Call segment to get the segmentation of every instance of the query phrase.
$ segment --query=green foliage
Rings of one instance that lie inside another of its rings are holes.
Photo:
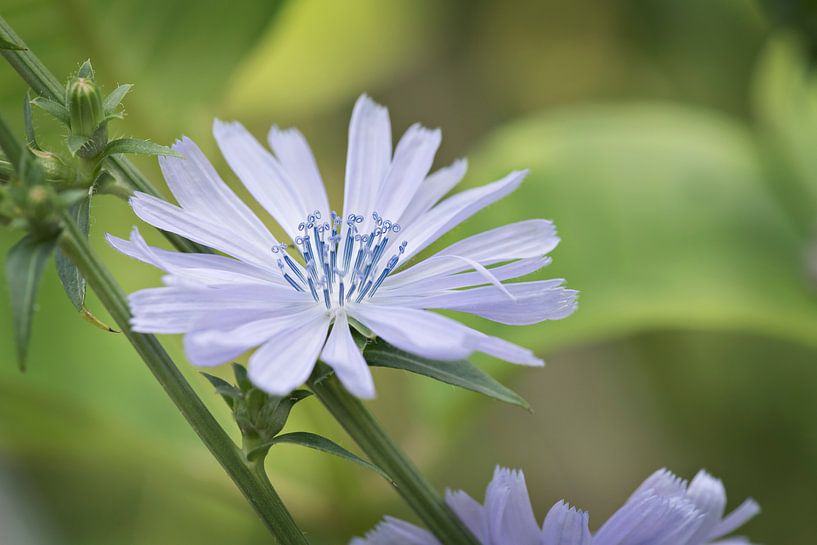
[[[5,267],[14,321],[18,364],[21,370],[25,370],[27,355],[36,303],[36,296],[43,269],[53,251],[55,243],[55,239],[37,240],[28,234],[11,249],[6,257]]]
[[[445,361],[432,360],[402,351],[381,340],[367,344],[364,354],[367,363],[372,366],[398,369],[426,376],[445,383],[477,392],[492,398],[530,410],[529,404],[520,396],[495,380],[467,360]]]
[[[63,253],[61,249],[57,249],[56,254],[56,262],[58,274],[63,287],[71,302],[77,311],[83,311],[86,292],[86,281],[82,275],[70,259]],[[90,204],[91,198],[86,194],[82,199],[71,207],[70,213],[85,236],[88,237],[90,228]]]
[[[277,444],[288,443],[302,446],[313,449],[336,456],[342,459],[353,462],[379,474],[388,481],[392,482],[391,478],[380,468],[351,452],[325,437],[309,432],[292,432],[284,434],[278,435],[267,442],[256,447],[247,454],[249,460],[253,460],[260,456],[266,456],[268,450],[273,446]]]
[[[131,154],[182,157],[179,153],[168,147],[143,140],[127,138],[110,141],[102,153],[102,157],[118,154]]]

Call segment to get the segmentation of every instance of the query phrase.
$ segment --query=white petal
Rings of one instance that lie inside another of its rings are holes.
[[[431,130],[424,128],[418,124],[411,126],[400,140],[398,144],[388,172],[379,190],[379,194],[374,207],[374,211],[378,212],[383,218],[395,222],[401,215],[411,201],[430,169],[435,155],[441,141],[441,134],[439,129]]]
[[[353,540],[349,545],[441,545],[439,541],[428,531],[403,521],[390,517],[385,517],[383,521],[363,539],[358,538]]]
[[[469,269],[466,263],[441,258],[445,256],[462,256],[486,266],[505,261],[527,258],[541,257],[553,250],[558,244],[559,240],[552,222],[540,219],[523,221],[506,225],[468,237],[450,246],[409,268],[390,276],[384,288],[400,285],[434,276],[457,273]]]
[[[130,199],[130,204],[137,216],[151,225],[160,229],[172,232],[209,247],[216,249],[248,263],[271,270],[274,268],[270,246],[255,238],[249,239],[243,236],[241,232],[233,230],[219,218],[215,217],[206,219],[190,213],[179,207],[147,194],[136,192]]]
[[[561,287],[562,279],[504,284],[504,290],[499,290],[494,285],[449,292],[417,298],[413,300],[401,299],[402,304],[413,308],[444,309],[470,313],[501,323],[513,325],[528,325],[547,320],[561,319],[569,315],[575,310],[577,292]],[[510,292],[514,299],[510,298],[506,292]]]
[[[466,493],[462,491],[453,491],[447,490],[445,498],[448,505],[477,539],[480,543],[488,543],[489,537],[487,525],[486,515],[484,507]]]
[[[402,297],[426,295],[440,291],[475,286],[488,283],[483,273],[475,271],[452,274],[444,273],[427,277],[419,277],[415,280],[401,285],[386,287],[385,283],[372,300],[377,300],[381,297]],[[530,274],[550,264],[552,260],[546,256],[522,259],[488,269],[494,280],[503,281],[516,278]]]
[[[691,540],[694,544],[705,539],[720,521],[724,513],[726,502],[726,493],[722,482],[709,474],[702,469],[691,481],[686,494],[688,499],[694,503],[696,507],[704,516],[703,522]]]
[[[473,348],[468,344],[472,337],[467,327],[453,320],[430,312],[421,310],[383,306],[367,303],[363,303],[349,307],[349,313],[383,339],[402,350],[432,359],[451,360],[464,358],[473,353]]]
[[[242,261],[216,254],[190,254],[149,247],[135,226],[131,232],[130,240],[126,240],[107,234],[106,239],[117,251],[158,268],[164,271],[191,281],[201,282],[205,284],[243,283],[267,283],[282,284],[283,280],[280,275]]]
[[[292,239],[298,236],[297,226],[312,211],[302,198],[299,187],[289,178],[280,163],[239,123],[227,123],[216,120],[213,127],[214,135],[227,162],[253,196],[273,217]]]
[[[365,399],[371,399],[375,397],[375,389],[370,370],[351,334],[345,312],[340,312],[336,317],[333,327],[321,354],[321,360],[331,366],[346,389],[357,397]]]
[[[462,159],[455,161],[452,165],[440,169],[428,176],[419,188],[397,222],[402,225],[410,225],[432,208],[441,199],[459,183],[467,171],[467,160]]]
[[[304,294],[288,288],[269,285],[243,285],[239,284],[205,288],[173,287],[150,288],[133,293],[128,298],[133,316],[131,323],[135,331],[146,333],[185,333],[202,327],[198,325],[212,315],[220,313],[226,316],[236,312],[271,312],[279,308],[286,309],[305,304]]]
[[[222,327],[218,329],[204,328],[205,321],[196,322],[195,327],[204,329],[197,329],[184,336],[184,351],[190,361],[193,365],[206,366],[220,365],[236,358],[248,350],[266,342],[278,332],[287,328],[293,322],[292,315],[306,310],[304,306],[290,307],[290,310],[276,309],[278,312],[271,311],[260,318],[228,328]]]
[[[551,508],[546,517],[542,529],[542,545],[591,545],[592,540],[589,528],[589,518],[587,513],[570,507],[565,502],[560,501]]]
[[[349,137],[344,194],[344,219],[350,214],[361,214],[367,218],[372,211],[382,183],[389,169],[392,151],[390,122],[387,109],[373,102],[368,96],[364,95],[357,100],[352,115],[349,128]]]
[[[408,241],[406,252],[398,265],[403,264],[451,229],[478,211],[505,196],[517,188],[528,171],[518,171],[510,174],[504,178],[496,182],[459,193],[445,200],[436,206],[411,225],[406,226],[405,230],[399,238]]]
[[[715,539],[726,535],[738,529],[760,512],[760,506],[751,498],[746,500],[737,508],[728,515],[717,525],[712,530],[708,536],[709,539]]]
[[[287,174],[288,179],[297,185],[304,203],[308,209],[317,210],[322,213],[322,218],[328,218],[330,210],[325,188],[313,154],[304,136],[296,129],[281,130],[277,127],[272,127],[268,135],[268,142]]]
[[[529,349],[522,347],[500,338],[489,336],[472,329],[474,349],[502,360],[512,363],[529,366],[543,366],[544,362],[540,359]]]
[[[310,375],[325,342],[329,324],[329,316],[324,309],[316,307],[308,311],[291,316],[288,324],[280,329],[249,358],[248,377],[257,387],[273,395],[286,395],[304,383]]]
[[[540,545],[541,532],[533,512],[525,482],[524,476],[521,471],[514,471],[503,468],[497,468],[486,493],[485,507],[492,543],[500,544],[529,545]]]
[[[270,248],[277,242],[266,227],[249,208],[235,194],[222,180],[206,157],[194,142],[186,137],[174,144],[173,149],[182,154],[183,158],[164,156],[159,158],[160,167],[171,191],[182,208],[186,211],[207,220],[214,220],[241,234],[246,239],[258,239],[260,247]]]

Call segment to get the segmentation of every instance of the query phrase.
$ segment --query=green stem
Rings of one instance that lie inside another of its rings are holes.
[[[0,53],[30,87],[39,95],[65,105],[65,91],[64,87],[27,46],[2,17],[0,17],[0,37],[27,49],[19,50],[0,49]],[[124,156],[112,156],[105,159],[105,166],[115,176],[126,183],[133,189],[162,198],[161,194],[151,182]],[[173,233],[163,232],[167,239],[180,251],[198,253],[209,253],[208,249]]]
[[[130,326],[131,314],[124,294],[109,272],[96,257],[76,223],[68,214],[63,213],[64,230],[59,241],[59,246],[78,268],[110,314],[191,426],[236,484],[275,538],[283,545],[308,545],[308,542],[268,480],[263,471],[246,461],[241,451],[223,430],[178,370],[165,350],[154,336],[134,332]]]
[[[357,398],[347,392],[334,375],[318,380],[310,380],[309,385],[312,390],[329,411],[371,460],[375,464],[384,470],[394,481],[398,492],[443,544],[448,545],[479,545],[479,543],[446,504],[440,495],[399,448],[389,437],[376,419]]]

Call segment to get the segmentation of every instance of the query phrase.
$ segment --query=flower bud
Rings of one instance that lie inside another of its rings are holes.
[[[42,168],[46,180],[50,182],[61,182],[72,183],[76,181],[77,177],[77,173],[75,168],[58,155],[47,151],[39,150],[31,150]]]
[[[68,91],[68,105],[70,113],[70,126],[72,134],[90,138],[103,121],[105,116],[101,92],[95,82],[91,79],[79,77],[69,84]]]

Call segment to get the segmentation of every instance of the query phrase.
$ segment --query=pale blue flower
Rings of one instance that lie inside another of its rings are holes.
[[[551,508],[540,527],[534,514],[522,472],[498,467],[486,492],[484,504],[480,504],[463,491],[447,492],[447,503],[482,545],[752,545],[743,537],[726,537],[759,512],[758,504],[749,498],[725,518],[726,494],[721,481],[701,470],[689,484],[666,470],[658,471],[648,478],[616,513],[593,534],[589,530],[589,515],[560,501]],[[440,545],[439,541],[428,531],[400,520],[387,517],[365,539],[353,539],[350,545]]]
[[[441,139],[440,131],[412,125],[393,150],[388,111],[363,95],[356,103],[351,119],[342,216],[333,213],[313,155],[301,132],[273,127],[268,136],[271,153],[238,123],[215,122],[214,133],[225,159],[253,197],[273,217],[295,245],[282,244],[224,182],[197,146],[186,137],[173,146],[184,158],[161,157],[161,169],[178,206],[139,192],[131,198],[131,207],[143,221],[219,251],[222,255],[176,253],[148,246],[135,228],[129,240],[108,236],[115,249],[166,271],[165,287],[142,290],[129,297],[135,331],[184,335],[185,352],[194,365],[215,367],[251,350],[248,375],[259,388],[283,396],[306,381],[319,357],[331,366],[348,391],[364,399],[375,396],[371,374],[349,330],[354,319],[397,348],[433,359],[461,359],[479,351],[522,366],[543,364],[530,350],[487,335],[427,309],[457,310],[507,324],[519,325],[566,317],[575,309],[576,292],[564,288],[562,280],[504,283],[534,272],[549,263],[548,253],[559,243],[553,224],[546,220],[530,219],[471,236],[413,265],[408,265],[418,254],[464,220],[518,188],[526,172],[514,172],[493,183],[446,196],[465,175],[465,160],[428,174]]]

